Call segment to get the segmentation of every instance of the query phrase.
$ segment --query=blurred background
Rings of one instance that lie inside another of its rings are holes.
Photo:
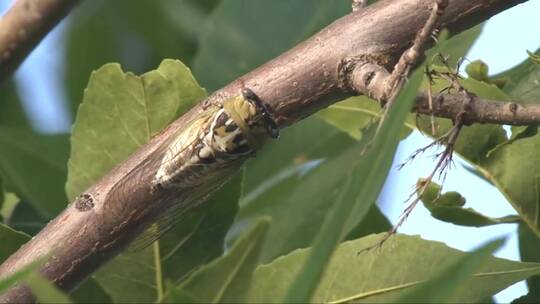
[[[24,126],[45,134],[68,134],[91,72],[107,62],[120,62],[124,70],[139,74],[155,68],[163,58],[178,58],[191,67],[198,81],[210,92],[293,46],[333,20],[346,13],[349,8],[349,1],[339,1],[339,5],[333,5],[331,1],[317,1],[318,5],[303,6],[299,1],[271,1],[276,10],[262,12],[257,10],[256,5],[247,1],[239,1],[235,11],[225,11],[231,6],[221,6],[222,1],[198,0],[186,1],[168,0],[150,1],[114,0],[84,1],[48,35],[17,71],[12,81],[0,89],[0,123],[4,126]],[[540,1],[529,1],[498,15],[486,22],[480,35],[466,55],[466,62],[480,59],[489,65],[490,74],[497,74],[519,63],[527,57],[527,50],[534,51],[540,47],[540,41],[525,32],[540,28]],[[449,224],[434,219],[424,207],[419,205],[400,230],[401,233],[421,235],[425,239],[438,240],[458,249],[469,250],[489,240],[503,236],[507,237],[506,245],[497,252],[497,256],[519,261],[516,224],[497,225],[476,229]],[[468,165],[458,158],[445,183],[445,191],[458,190],[467,200],[468,205],[487,215],[496,217],[516,213],[499,191],[464,168]],[[434,166],[432,156],[428,153],[398,171],[394,165],[379,201],[379,206],[390,222],[395,223],[405,206],[403,202],[412,190],[417,178],[427,175]],[[415,131],[401,143],[394,164],[402,163],[413,151],[430,143],[430,139]],[[237,17],[240,24],[273,24],[255,32],[240,32],[234,18],[216,35],[213,27],[224,24],[220,19],[225,14]],[[522,281],[496,295],[497,302],[507,302],[527,292],[526,286]],[[36,232],[42,223],[29,222],[22,230]],[[12,2],[4,0],[0,2],[0,13],[4,13]]]

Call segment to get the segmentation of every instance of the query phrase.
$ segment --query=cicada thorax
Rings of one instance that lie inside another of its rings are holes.
[[[214,178],[228,167],[235,166],[243,159],[253,155],[255,151],[261,147],[268,136],[277,137],[277,128],[260,102],[254,93],[249,90],[245,89],[241,95],[225,100],[222,107],[213,107],[202,114],[204,118],[196,119],[185,132],[181,132],[163,155],[162,163],[156,175],[155,183],[158,188],[182,187],[192,187]]]

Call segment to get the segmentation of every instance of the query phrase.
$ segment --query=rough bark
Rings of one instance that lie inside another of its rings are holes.
[[[137,166],[146,159],[156,147],[187,123],[189,119],[201,111],[210,103],[219,103],[229,97],[237,95],[242,87],[249,87],[265,102],[269,104],[280,127],[285,127],[351,94],[349,86],[343,86],[343,77],[340,73],[340,66],[346,58],[365,56],[388,68],[392,67],[403,50],[407,48],[426,20],[433,0],[382,0],[373,5],[340,18],[309,39],[273,60],[219,90],[172,124],[86,191],[92,197],[94,206],[91,210],[81,211],[76,207],[80,200],[72,203],[33,239],[14,254],[0,266],[0,277],[5,277],[46,254],[53,254],[40,272],[65,290],[72,289],[104,263],[120,252],[148,223],[149,206],[160,197],[149,191],[149,178],[155,174],[155,168],[150,166],[146,171],[138,173],[137,178],[123,179]],[[454,33],[479,23],[499,12],[525,0],[452,0],[442,17],[442,24]],[[33,300],[30,290],[24,286],[18,286],[0,297],[0,302],[28,302]],[[441,106],[441,111],[451,113],[451,109]],[[424,111],[425,107],[418,106],[419,111]]]

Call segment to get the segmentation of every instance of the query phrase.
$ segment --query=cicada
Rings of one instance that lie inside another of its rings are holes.
[[[214,106],[195,118],[186,130],[180,132],[167,147],[154,180],[154,184],[157,189],[162,189],[192,187],[198,183],[204,182],[205,175],[215,175],[237,160],[252,156],[263,144],[266,137],[277,138],[279,131],[266,106],[252,90],[244,88],[239,95],[224,101],[222,107]]]
[[[136,241],[135,247],[145,247],[183,218],[185,213],[201,204],[227,181],[246,159],[254,155],[255,151],[261,148],[267,138],[278,138],[279,130],[267,107],[251,89],[243,88],[238,95],[224,101],[221,106],[213,105],[192,119],[186,128],[179,131],[162,144],[138,167],[133,169],[124,179],[142,179],[136,177],[154,173],[149,191],[152,200],[149,221],[156,223]],[[110,191],[119,200],[129,200],[132,194],[120,189]],[[124,182],[118,182],[119,188],[126,188]]]

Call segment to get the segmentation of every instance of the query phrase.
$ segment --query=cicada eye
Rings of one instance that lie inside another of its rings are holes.
[[[247,88],[242,88],[241,92],[243,96],[246,100],[252,101],[256,103],[260,103],[260,99],[259,98],[251,89]]]

